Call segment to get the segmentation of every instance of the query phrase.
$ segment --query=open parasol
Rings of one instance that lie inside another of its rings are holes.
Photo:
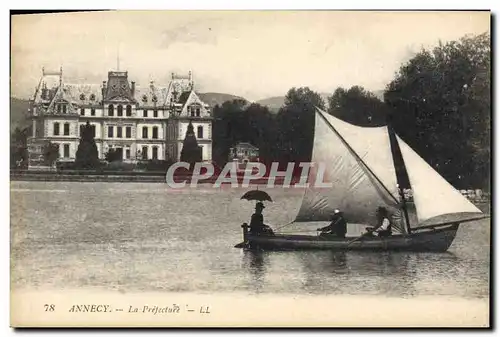
[[[270,196],[265,191],[259,190],[252,190],[247,192],[240,198],[242,199],[260,201],[268,201],[272,202],[272,200]]]

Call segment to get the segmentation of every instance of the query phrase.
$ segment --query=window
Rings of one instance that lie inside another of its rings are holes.
[[[126,138],[131,138],[131,128],[132,127],[128,126],[126,128]]]
[[[122,105],[118,105],[117,108],[117,115],[118,117],[122,117],[123,115],[123,109]]]
[[[70,148],[69,144],[64,144],[63,149],[63,154],[64,158],[69,158],[70,156]]]
[[[197,137],[198,139],[202,139],[203,137],[203,126],[198,126],[197,129]]]
[[[153,160],[157,160],[158,158],[158,146],[157,148],[156,146],[152,148],[152,158]]]
[[[148,129],[147,127],[143,127],[142,130],[142,138],[148,138]]]
[[[153,139],[157,139],[158,137],[158,127],[154,126],[156,127],[153,127],[152,132],[152,137]]]
[[[198,106],[196,109],[196,116],[199,117],[200,117],[200,109]]]
[[[65,123],[64,126],[64,131],[63,131],[65,136],[69,136],[70,131],[70,127],[69,123]]]
[[[80,95],[80,100],[85,100],[85,95],[83,94]]]
[[[143,110],[143,117],[148,117],[148,110],[144,109],[146,110]]]
[[[93,137],[95,138],[96,136],[96,126],[95,125],[91,125]]]
[[[58,104],[57,107],[57,113],[61,113],[62,111],[62,105]]]
[[[148,158],[148,148],[147,146],[143,146],[142,149],[142,158],[143,160],[147,160]]]
[[[111,103],[108,107],[108,116],[114,116],[114,108],[112,104]]]
[[[90,96],[90,100],[93,101],[95,100],[95,94],[91,94]]]
[[[117,138],[122,138],[122,127],[117,127]]]
[[[95,108],[91,108],[91,116],[95,116]]]
[[[127,148],[126,147],[125,154],[126,159],[130,159],[130,150],[131,149]]]
[[[80,115],[83,116],[85,115],[85,108],[81,108],[80,111]]]
[[[153,102],[157,102],[157,100],[158,100],[156,95],[154,95],[152,99]]]
[[[59,136],[60,132],[60,124],[56,122],[55,124],[54,122],[54,128],[53,133],[55,136]]]
[[[145,102],[149,101],[148,100],[147,96],[145,95],[142,96],[142,101]]]
[[[190,107],[188,107],[188,112],[189,112],[191,117],[194,117],[195,116],[195,112],[194,108]]]
[[[131,117],[132,115],[132,109],[131,105],[127,105],[126,108],[126,115],[127,117]]]
[[[155,110],[153,110],[153,117],[157,118],[158,116],[158,112],[155,108]]]
[[[112,126],[108,126],[108,138],[113,138],[113,131],[114,127]]]
[[[67,106],[65,105],[63,105],[62,107],[62,111],[65,115],[67,111]]]

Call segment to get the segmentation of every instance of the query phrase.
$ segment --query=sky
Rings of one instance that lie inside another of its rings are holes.
[[[130,81],[135,81],[140,85],[148,85],[152,79],[159,85],[166,85],[173,71],[182,75],[192,70],[197,92],[227,92],[253,101],[274,96],[282,96],[292,87],[307,86],[321,93],[331,93],[338,87],[362,86],[371,91],[383,90],[393,78],[399,67],[423,47],[429,48],[443,42],[457,39],[467,34],[478,34],[490,31],[490,14],[486,12],[405,12],[259,11],[248,12],[238,11],[120,11],[29,15],[13,16],[11,32],[11,97],[31,98],[42,73],[42,66],[47,71],[63,67],[64,81],[72,83],[100,83],[107,78],[107,72],[118,68],[122,71],[128,71]]]

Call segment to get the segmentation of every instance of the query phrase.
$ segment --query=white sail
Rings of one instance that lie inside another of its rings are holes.
[[[342,121],[319,110],[316,113],[314,139],[312,158],[313,167],[309,173],[309,179],[311,186],[306,190],[301,207],[295,221],[299,222],[314,221],[329,221],[335,209],[342,210],[348,222],[374,225],[376,221],[376,208],[383,205],[392,213],[400,214],[398,198],[397,181],[391,151],[387,127],[360,127]],[[331,188],[318,187],[315,182],[316,173],[321,163],[325,168],[323,181],[334,184]]]
[[[457,190],[443,178],[400,138],[396,135],[408,175],[412,189],[414,202],[419,223],[418,225],[411,223],[412,227],[450,221],[456,221],[480,218],[483,214],[479,209],[468,200]]]

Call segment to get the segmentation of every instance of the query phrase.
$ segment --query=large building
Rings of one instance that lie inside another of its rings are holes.
[[[209,162],[212,158],[212,118],[209,106],[203,102],[195,92],[192,75],[184,76],[171,75],[170,83],[165,86],[160,86],[152,82],[142,87],[129,80],[127,71],[109,71],[107,80],[99,84],[72,84],[64,82],[62,67],[59,72],[43,73],[30,106],[30,115],[32,119],[32,137],[29,141],[30,163],[41,159],[44,144],[51,142],[59,147],[59,161],[74,161],[79,142],[81,127],[88,122],[92,125],[100,159],[104,159],[107,152],[112,149],[120,153],[122,160],[132,162],[139,160],[164,159],[179,161],[183,142],[189,123],[193,125],[198,144],[202,149],[202,159]]]

